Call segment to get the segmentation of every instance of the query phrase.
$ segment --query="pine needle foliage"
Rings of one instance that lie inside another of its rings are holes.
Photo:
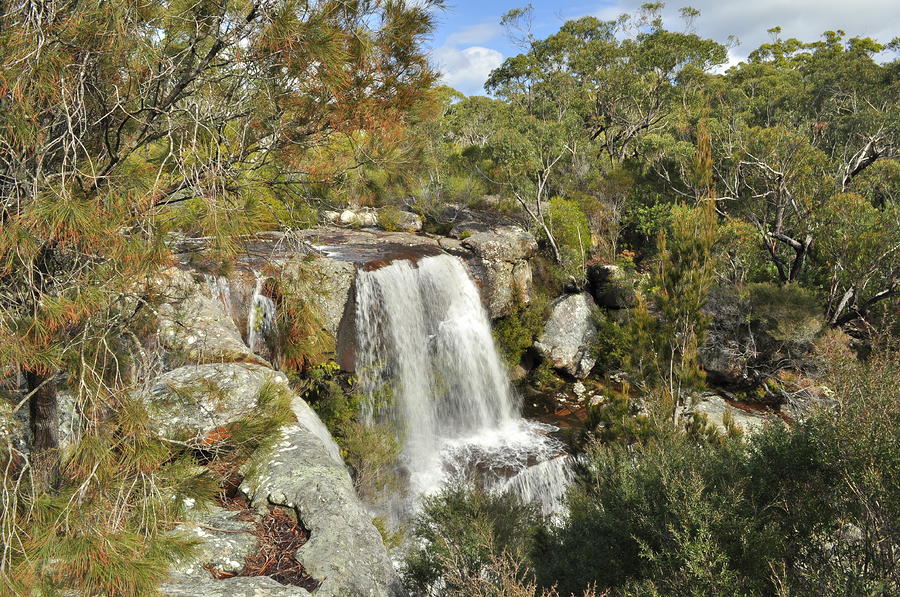
[[[245,234],[315,220],[307,185],[337,175],[317,176],[321,148],[340,138],[394,138],[428,95],[436,76],[420,47],[440,2],[329,0],[120,1],[0,3],[0,295],[0,363],[14,390],[2,396],[4,414],[28,409],[31,443],[4,431],[0,441],[0,593],[9,594],[147,595],[168,572],[168,565],[189,547],[168,534],[187,497],[200,501],[215,494],[215,479],[196,467],[187,446],[157,439],[132,391],[149,368],[140,339],[152,323],[156,297],[148,281],[174,260],[167,241],[181,235],[203,236],[207,251],[220,262],[243,250]],[[285,421],[284,398],[267,388],[253,416],[228,431],[229,450],[248,451]],[[60,446],[59,395],[72,396],[76,434]]]

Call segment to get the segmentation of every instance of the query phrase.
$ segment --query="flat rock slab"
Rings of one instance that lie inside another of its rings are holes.
[[[425,257],[443,254],[443,250],[435,238],[404,232],[392,232],[361,230],[351,230],[336,228],[317,228],[298,232],[298,236],[307,243],[331,258],[356,264],[367,269],[377,269],[394,261],[401,260],[415,261]]]
[[[311,593],[300,587],[283,585],[268,577],[238,577],[221,580],[186,577],[179,577],[171,580],[160,588],[160,594],[166,597],[310,597]]]

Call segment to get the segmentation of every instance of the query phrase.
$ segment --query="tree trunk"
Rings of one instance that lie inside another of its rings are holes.
[[[59,465],[58,403],[56,390],[51,376],[43,375],[33,371],[25,371],[26,391],[29,395],[32,464],[35,472],[35,480],[39,488],[46,490],[54,485],[58,475]]]

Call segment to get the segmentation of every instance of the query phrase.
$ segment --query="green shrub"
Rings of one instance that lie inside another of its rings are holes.
[[[395,232],[403,230],[402,221],[402,211],[397,206],[387,206],[382,208],[378,212],[378,225],[384,230],[390,232]]]
[[[831,380],[843,406],[839,413],[819,413],[793,428],[772,423],[745,441],[706,434],[702,420],[695,421],[698,433],[659,432],[649,440],[628,446],[595,444],[588,453],[569,496],[569,518],[541,535],[531,558],[543,586],[558,584],[562,595],[596,583],[616,595],[871,595],[898,594],[900,578],[896,552],[900,537],[895,515],[900,505],[900,411],[895,390],[900,381],[900,360],[891,354],[862,365],[845,360],[831,365]]]
[[[411,547],[404,559],[403,576],[407,586],[417,594],[438,594],[449,597],[468,597],[466,579],[481,577],[496,557],[506,554],[521,562],[525,558],[531,548],[539,515],[535,506],[523,504],[513,495],[495,495],[463,486],[449,488],[426,500],[422,511],[413,524]]]
[[[562,261],[561,266],[566,276],[573,276],[577,281],[584,278],[584,265],[591,253],[591,233],[588,218],[576,202],[558,197],[553,197],[550,202],[549,227],[557,243]]]
[[[540,293],[534,293],[532,300],[529,304],[517,312],[496,322],[493,327],[493,335],[498,348],[505,362],[511,367],[519,364],[525,351],[530,348],[543,329],[544,321],[544,312],[548,302],[545,296]],[[521,305],[521,299],[517,298],[516,302]],[[520,289],[516,288],[517,294]]]
[[[596,370],[607,372],[621,370],[626,368],[631,354],[634,348],[629,321],[623,323],[615,320],[605,311],[598,309],[592,314],[597,327],[597,333],[591,348],[597,361],[595,366]]]

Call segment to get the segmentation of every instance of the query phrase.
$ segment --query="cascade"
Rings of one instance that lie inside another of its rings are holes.
[[[205,280],[213,299],[218,301],[222,306],[226,313],[230,315],[233,311],[233,306],[231,289],[229,281],[227,277],[208,274],[202,274]]]
[[[563,455],[546,460],[525,469],[497,486],[495,490],[514,493],[519,496],[525,501],[535,503],[539,505],[544,516],[552,517],[561,513],[562,509],[562,499],[573,477],[573,469],[574,457],[567,455]]]
[[[263,286],[266,278],[256,271],[256,280],[254,291],[249,304],[249,311],[247,319],[247,344],[254,353],[259,353],[265,349],[258,344],[264,341],[265,335],[271,328],[275,318],[276,308],[272,299],[263,294]]]
[[[402,444],[402,464],[408,479],[410,502],[392,507],[394,516],[408,515],[421,496],[434,492],[451,478],[460,477],[492,487],[564,452],[562,444],[548,434],[554,427],[522,419],[518,400],[510,387],[506,370],[495,349],[489,321],[477,289],[460,260],[448,255],[424,257],[417,262],[397,261],[374,271],[360,271],[357,281],[357,373],[367,398],[367,420],[392,423]],[[534,482],[526,484],[532,494],[526,497],[542,500],[539,491],[557,491],[556,485],[565,475],[557,475],[540,486]]]

